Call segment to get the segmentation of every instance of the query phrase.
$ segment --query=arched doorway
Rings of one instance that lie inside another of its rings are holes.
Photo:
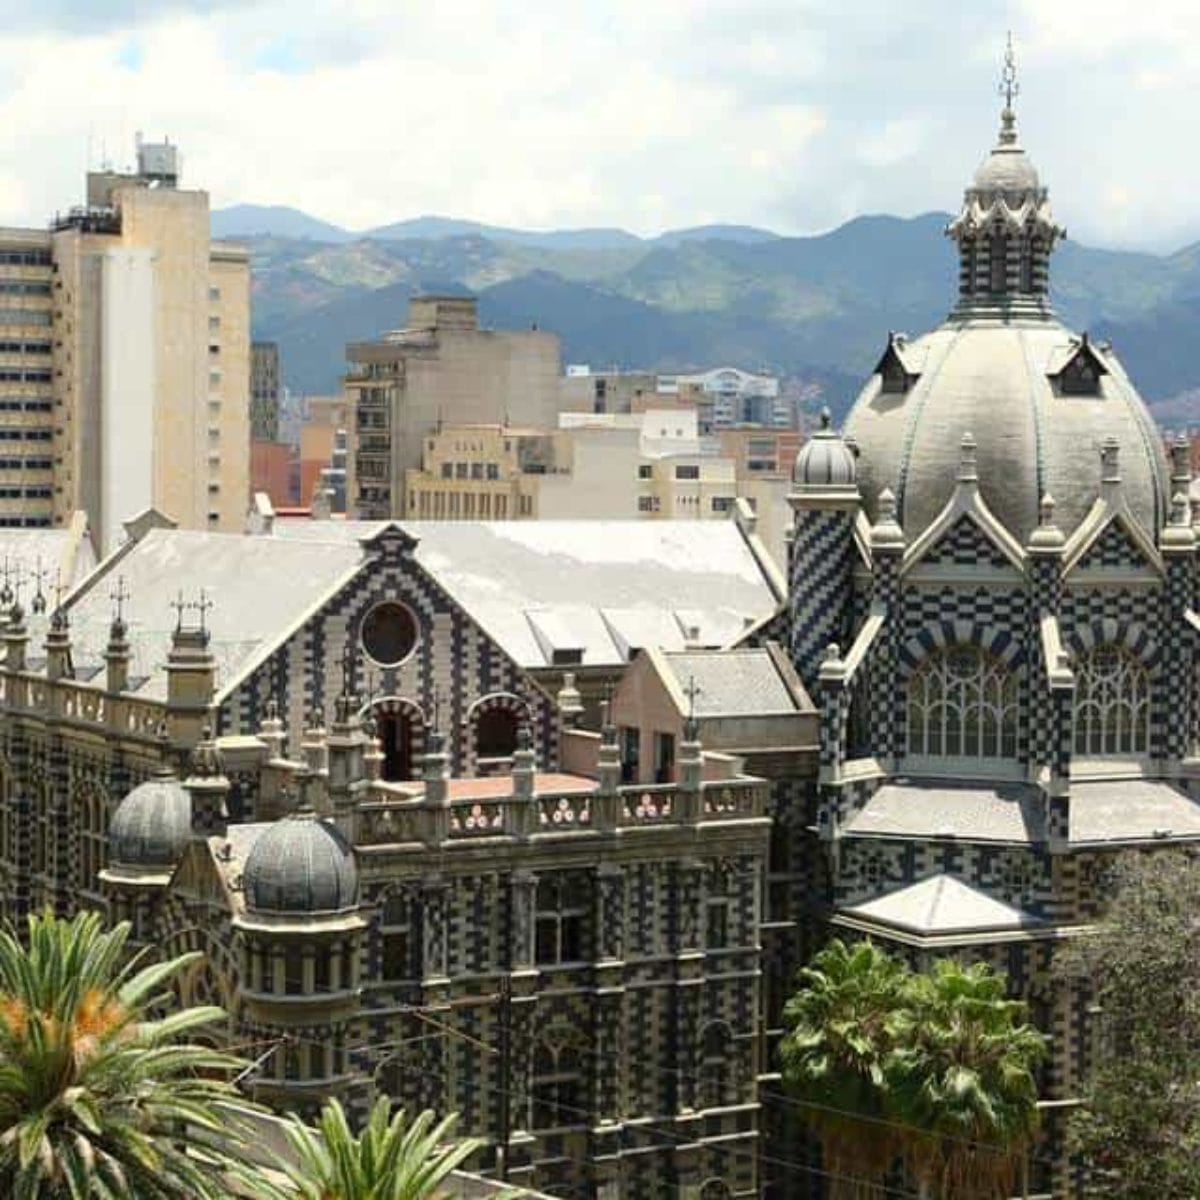
[[[424,714],[418,705],[407,699],[393,697],[375,701],[371,708],[382,753],[381,776],[384,781],[401,782],[413,779],[419,772],[419,762],[424,753]]]

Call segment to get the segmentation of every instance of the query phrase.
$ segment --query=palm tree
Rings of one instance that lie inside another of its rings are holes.
[[[1005,998],[1005,979],[983,963],[965,966],[950,959],[937,962],[929,974],[912,974],[908,984],[908,1027],[892,1054],[887,1069],[887,1106],[891,1119],[906,1129],[904,1150],[909,1166],[927,1194],[939,1200],[994,1200],[1012,1195],[1038,1124],[1037,1090],[1033,1072],[1046,1051],[1044,1037],[1026,1022],[1025,1004]]]
[[[899,1140],[886,1119],[887,1066],[905,1024],[907,968],[866,940],[849,946],[836,938],[797,974],[798,991],[789,999],[783,1014],[789,1029],[781,1045],[783,1076],[790,1091],[809,1106],[807,1121],[821,1143],[824,1163],[831,1176],[831,1195],[845,1197],[868,1197],[880,1193],[884,1176],[900,1152]]]
[[[126,955],[127,923],[105,931],[95,913],[82,913],[67,921],[48,914],[29,917],[27,947],[10,931],[0,932],[0,1195],[19,1200],[212,1200],[230,1195],[228,1180],[240,1171],[225,1151],[195,1144],[208,1133],[229,1134],[230,1117],[216,1106],[238,1094],[226,1079],[241,1061],[182,1039],[225,1015],[217,1008],[195,1008],[157,1016],[169,1006],[168,982],[199,957],[196,953],[148,965]]]
[[[423,1200],[437,1196],[437,1189],[459,1165],[482,1145],[477,1139],[467,1139],[452,1143],[448,1140],[457,1118],[453,1115],[436,1123],[433,1113],[425,1110],[410,1122],[402,1109],[390,1116],[390,1099],[383,1095],[375,1102],[361,1136],[352,1132],[342,1106],[335,1098],[324,1103],[316,1130],[310,1127],[293,1115],[284,1129],[293,1154],[279,1159],[280,1169],[291,1184],[278,1190],[287,1200]]]

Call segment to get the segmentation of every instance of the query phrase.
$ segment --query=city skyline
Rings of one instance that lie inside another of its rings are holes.
[[[216,208],[236,203],[285,204],[355,230],[430,212],[534,228],[617,225],[643,235],[712,221],[761,225],[787,235],[822,231],[860,213],[949,210],[994,132],[1000,104],[995,88],[1006,29],[1013,29],[1021,72],[1020,129],[1073,234],[1083,242],[1166,250],[1200,235],[1188,202],[1190,164],[1172,151],[1195,137],[1197,119],[1190,101],[1199,69],[1184,51],[1200,32],[1200,14],[1176,0],[1139,6],[989,1],[965,13],[941,1],[894,10],[873,0],[846,12],[829,3],[734,5],[728,2],[585,5],[566,19],[548,8],[452,4],[400,15],[371,0],[337,6],[318,0],[300,31],[277,0],[232,4],[181,1],[137,6],[63,1],[10,15],[0,48],[0,222],[41,224],[52,211],[77,203],[80,169],[105,157],[122,166],[138,129],[154,140],[167,134],[183,148],[185,184],[206,186]]]

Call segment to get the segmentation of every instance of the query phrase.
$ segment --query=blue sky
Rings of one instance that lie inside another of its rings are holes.
[[[85,165],[130,160],[135,131],[181,144],[187,185],[209,189],[216,206],[242,202],[289,204],[355,229],[431,212],[524,226],[621,225],[642,233],[711,221],[757,224],[792,233],[818,232],[864,211],[908,214],[955,207],[964,184],[996,135],[996,84],[1006,28],[1015,32],[1021,66],[1021,133],[1071,234],[1092,243],[1165,249],[1200,237],[1196,146],[1200,141],[1200,6],[1189,0],[912,0],[591,0],[409,5],[387,0],[129,0],[0,0],[0,222],[41,224],[52,211],[79,202]]]

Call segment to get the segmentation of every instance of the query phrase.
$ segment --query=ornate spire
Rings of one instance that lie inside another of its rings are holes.
[[[999,139],[965,191],[962,210],[946,230],[960,247],[959,312],[966,315],[985,310],[987,316],[1043,317],[1052,315],[1048,301],[1050,252],[1064,232],[1053,220],[1047,192],[1028,156],[1018,143],[1014,102],[1020,93],[1011,33],[1007,42],[999,89],[1003,102]]]

